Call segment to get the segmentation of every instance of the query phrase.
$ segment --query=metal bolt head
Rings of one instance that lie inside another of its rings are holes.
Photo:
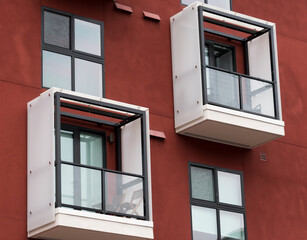
[[[195,65],[195,68],[197,68],[197,65]]]
[[[177,113],[179,113],[179,110],[177,110]]]
[[[199,101],[197,101],[197,104],[199,104]]]
[[[32,212],[32,211],[29,212],[31,216]]]

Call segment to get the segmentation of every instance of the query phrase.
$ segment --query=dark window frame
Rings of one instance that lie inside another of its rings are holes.
[[[229,0],[230,4],[230,9],[228,9],[232,11],[233,9],[233,7],[232,0]],[[187,4],[183,3],[183,0],[180,0],[181,5],[187,6]],[[208,0],[204,0],[204,3],[207,4],[208,4]]]
[[[41,76],[41,88],[49,89],[43,85],[43,51],[46,51],[71,57],[71,91],[75,91],[75,60],[76,58],[87,61],[97,63],[102,65],[102,96],[99,97],[105,97],[105,69],[104,46],[104,23],[100,21],[92,19],[65,12],[47,7],[43,6],[41,10],[41,69],[42,67]],[[81,51],[75,49],[74,36],[74,31],[75,27],[74,20],[77,19],[96,24],[100,25],[101,31],[100,35],[101,43],[101,54],[100,56],[93,54]],[[70,39],[69,44],[69,48],[66,48],[50,44],[44,42],[44,12],[49,12],[67,17],[71,20],[69,21],[70,25],[69,34]]]
[[[224,70],[224,69],[217,67],[214,60],[215,59],[214,52],[214,46],[219,46],[223,47],[228,48],[232,51],[232,56],[233,72],[237,72],[236,55],[236,47],[232,45],[227,44],[216,41],[205,39],[205,45],[210,46],[208,47],[209,61],[209,65],[206,66],[212,66],[218,69]],[[211,63],[214,62],[214,64]],[[227,69],[226,71],[228,71]]]
[[[190,161],[188,165],[189,187],[190,206],[191,218],[191,228],[192,240],[193,240],[193,235],[192,212],[192,206],[208,208],[216,210],[217,232],[217,240],[221,240],[221,231],[220,216],[219,211],[225,211],[243,214],[244,226],[245,240],[247,240],[246,212],[245,207],[244,189],[243,178],[243,172],[235,170],[222,168],[218,167],[212,166],[191,162]],[[217,171],[236,174],[240,175],[241,193],[242,202],[242,206],[230,204],[219,202],[218,182]],[[195,167],[205,169],[212,170],[213,174],[214,197],[214,201],[204,200],[193,198],[192,195],[191,167]]]

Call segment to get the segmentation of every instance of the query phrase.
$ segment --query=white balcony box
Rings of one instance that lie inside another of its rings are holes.
[[[279,79],[275,24],[231,11],[225,10],[205,4],[195,2],[170,18],[171,32],[172,61],[175,123],[176,132],[180,134],[245,148],[253,148],[278,138],[284,135],[284,123],[282,119]]]
[[[137,106],[60,89],[52,88],[28,103],[28,206],[27,221],[28,238],[76,240],[90,239],[94,240],[103,239],[119,240],[146,239],[153,239],[152,205],[151,198],[151,173],[150,166],[148,109]]]

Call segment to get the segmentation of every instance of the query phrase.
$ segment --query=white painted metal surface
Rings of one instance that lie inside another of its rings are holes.
[[[201,64],[199,36],[198,15],[198,11],[196,3],[194,3],[170,19],[171,33],[172,58],[174,105],[175,123],[176,127],[186,123],[196,118],[201,117],[202,111],[201,112],[202,93],[201,70]]]
[[[54,103],[53,90],[49,90],[37,98],[28,103],[28,120],[27,124],[28,128],[28,141],[27,145],[28,151],[28,182],[27,180],[28,192],[27,199],[28,209],[27,213],[28,219],[27,226],[29,231],[43,225],[51,222],[55,220],[54,191],[55,178],[54,161],[55,157],[54,148]]]
[[[269,35],[270,34],[266,33],[256,38],[251,41],[248,42],[248,59],[249,65],[250,75],[256,77],[266,80],[272,81],[271,66],[270,45],[269,39]]]
[[[142,175],[142,153],[141,130],[141,121],[142,120],[138,119],[122,127],[121,131],[122,131],[121,141],[122,151],[122,171],[125,172],[137,174]]]

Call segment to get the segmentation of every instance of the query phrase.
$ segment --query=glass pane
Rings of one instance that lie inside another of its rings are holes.
[[[274,117],[275,115],[274,99],[273,90],[273,84],[267,83],[252,79],[244,77],[242,77],[242,83],[243,105],[243,109],[249,111]]]
[[[230,0],[208,0],[208,4],[218,7],[230,10]]]
[[[101,209],[102,202],[101,189],[101,171],[62,164],[61,171],[61,176],[62,198],[62,203],[90,208]]]
[[[233,60],[233,53],[231,48],[229,48],[222,46],[218,45],[214,45],[214,52],[215,66],[222,69],[229,71],[234,71]]]
[[[103,146],[102,137],[101,135],[83,132],[80,132],[80,150],[81,164],[83,164],[101,168],[103,167]]]
[[[205,207],[192,206],[192,222],[193,240],[216,240],[217,238],[217,228],[216,211],[215,209],[203,208]]]
[[[73,132],[69,131],[67,131],[61,130],[61,161],[73,162]]]
[[[100,25],[81,20],[77,19],[75,19],[75,49],[81,51],[101,56],[101,27]]]
[[[97,63],[91,62],[85,60],[77,59],[76,57],[75,62],[75,91],[100,97],[102,97],[102,65]]]
[[[44,14],[44,42],[50,44],[66,48],[70,48],[70,18],[66,16],[61,15],[45,11]]]
[[[217,173],[218,175],[218,184],[219,198],[219,202],[236,205],[242,206],[241,185],[241,179],[240,175],[236,174],[218,171]]]
[[[213,171],[211,171],[213,170],[196,167],[191,167],[191,178],[192,194],[192,198],[202,199],[203,200],[214,201],[214,190]]]
[[[209,48],[207,44],[205,46],[205,64],[208,65],[209,65]]]
[[[239,79],[237,75],[224,72],[213,69],[207,67],[206,74],[207,96],[209,102],[223,105],[228,106],[234,108],[240,108],[239,87]]]
[[[64,55],[51,52],[47,51],[43,51],[43,86],[48,88],[55,87],[71,90],[71,57]]]
[[[109,211],[122,213],[132,215],[140,216],[144,216],[144,209],[143,186],[143,179],[138,177],[127,176],[127,175],[108,172],[105,172],[105,179],[106,187],[105,185],[106,205],[106,210]]]
[[[222,239],[237,240],[243,240],[245,239],[244,222],[244,218],[243,214],[225,211],[220,211],[220,215],[221,233]]]

